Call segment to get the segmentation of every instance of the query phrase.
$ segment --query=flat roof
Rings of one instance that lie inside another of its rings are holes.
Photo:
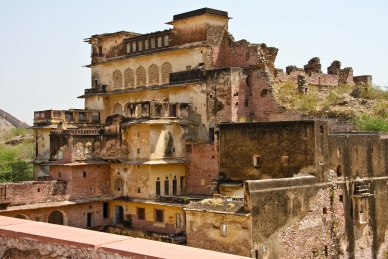
[[[173,16],[173,21],[174,21],[187,18],[205,14],[210,14],[224,17],[229,18],[228,16],[228,12],[223,11],[215,9],[204,7],[206,8],[203,8],[187,12],[179,14]]]

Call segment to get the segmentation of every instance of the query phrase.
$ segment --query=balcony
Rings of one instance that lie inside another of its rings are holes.
[[[92,59],[94,57],[103,57],[103,54],[101,53],[92,53],[91,55]]]
[[[106,87],[107,89],[107,85],[99,85],[99,86],[87,89],[85,89],[85,95],[89,95],[101,93],[105,93],[107,92]]]
[[[34,126],[43,126],[55,124],[59,124],[61,121],[65,121],[68,123],[73,123],[75,124],[80,123],[84,124],[88,123],[89,124],[93,124],[100,123],[100,112],[93,110],[70,110],[66,111],[60,110],[48,110],[44,111],[34,111]]]

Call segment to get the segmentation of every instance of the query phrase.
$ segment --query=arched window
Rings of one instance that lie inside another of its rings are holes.
[[[132,69],[128,68],[124,71],[124,87],[127,88],[133,88],[134,86],[134,74]]]
[[[15,218],[24,219],[29,219],[28,216],[27,216],[23,214],[19,214],[15,216]]]
[[[148,70],[149,78],[149,85],[152,85],[159,84],[159,73],[158,66],[154,64],[150,66]]]
[[[152,38],[151,41],[151,49],[154,49],[155,47],[155,38]]]
[[[122,74],[121,71],[117,70],[115,70],[113,74],[113,88],[122,88],[122,82],[123,84],[122,80],[123,82],[122,78]]]
[[[161,68],[162,82],[163,83],[168,83],[169,81],[169,74],[172,73],[172,67],[170,63],[169,62],[165,62],[165,64],[164,62]]]
[[[169,46],[169,36],[167,35],[165,36],[164,37],[164,46]]]
[[[122,115],[123,113],[121,104],[117,103],[116,103],[113,108],[113,116],[114,114],[118,114]]]
[[[141,66],[137,68],[136,73],[136,86],[145,86],[146,84],[146,69],[143,67]]]

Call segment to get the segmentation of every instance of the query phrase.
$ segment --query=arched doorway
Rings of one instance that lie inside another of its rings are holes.
[[[114,223],[119,223],[123,221],[124,217],[124,211],[122,206],[114,206]]]
[[[28,220],[29,219],[28,216],[27,216],[23,214],[19,214],[14,217],[16,218],[23,219],[27,219]]]
[[[56,224],[60,225],[64,225],[64,218],[62,212],[61,212],[57,210],[49,214],[48,221],[48,223]]]

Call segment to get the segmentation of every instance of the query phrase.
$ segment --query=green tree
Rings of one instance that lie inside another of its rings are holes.
[[[10,149],[3,147],[5,146],[0,146],[0,182],[14,182],[30,180],[32,179],[33,175],[32,165],[25,161],[20,158],[17,149]]]

